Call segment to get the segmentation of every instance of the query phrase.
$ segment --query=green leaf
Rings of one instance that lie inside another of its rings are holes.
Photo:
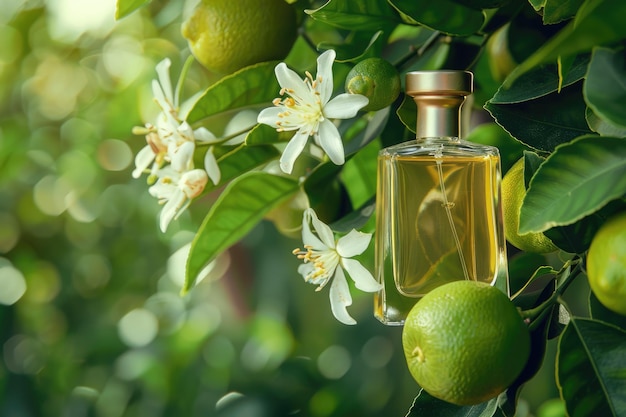
[[[271,61],[250,66],[223,78],[208,88],[196,102],[186,118],[189,123],[195,123],[205,118],[225,111],[248,107],[253,105],[266,103],[268,107],[272,105],[271,101],[279,95],[279,86],[274,73],[277,62]]]
[[[528,189],[531,180],[535,173],[541,165],[546,159],[531,151],[524,151],[523,155],[524,159],[524,166],[523,170],[524,176],[524,185],[525,189]]]
[[[430,1],[432,0],[388,0],[391,5],[400,13],[404,21],[410,24],[419,24],[427,27],[450,35],[467,36],[477,33],[485,22],[485,14],[481,11],[447,0]]]
[[[626,331],[626,316],[616,313],[610,310],[603,306],[594,294],[591,290],[589,293],[589,311],[592,319],[605,322],[621,328],[621,329]]]
[[[530,147],[547,152],[553,151],[556,146],[568,142],[581,135],[591,133],[584,118],[586,107],[580,92],[581,83],[563,89],[560,93],[554,93],[529,101],[512,104],[499,104],[491,101],[486,103],[485,107],[496,121],[500,125],[516,139]]]
[[[626,37],[626,28],[623,17],[626,13],[626,3],[622,0],[586,0],[579,9],[574,19],[517,67],[505,81],[505,85],[510,85],[518,77],[541,64],[548,62],[555,62],[559,56],[563,57],[591,51],[595,46],[608,45]]]
[[[603,136],[610,136],[622,138],[626,138],[626,128],[622,128],[614,125],[606,120],[599,117],[594,113],[592,109],[587,108],[585,118],[586,116],[587,123],[591,129],[593,131]]]
[[[390,28],[401,22],[400,19],[389,5],[386,0],[354,1],[353,0],[331,0],[317,9],[313,10],[305,10],[312,18],[342,29],[368,31],[377,31],[381,29]]]
[[[488,102],[495,104],[513,104],[537,99],[558,91],[563,88],[573,84],[584,78],[587,72],[590,61],[589,55],[580,55],[574,60],[562,81],[559,81],[559,72],[557,64],[546,64],[532,70],[516,79],[509,87],[501,86],[493,97]]]
[[[151,2],[151,0],[117,0],[116,5],[115,15],[115,19],[118,20],[130,14],[139,8]]]
[[[222,156],[217,160],[221,174],[220,184],[224,184],[242,174],[260,166],[274,159],[278,158],[280,154],[277,149],[272,146],[251,146],[241,145]],[[209,190],[216,187],[209,183],[206,189]]]
[[[433,397],[424,390],[422,388],[414,401],[406,416],[407,417],[437,416],[446,417],[491,417],[495,415],[500,415],[497,405],[497,398],[488,401],[477,405],[469,406],[458,406],[438,399]]]
[[[512,138],[511,135],[496,123],[491,122],[489,123],[484,123],[474,128],[465,138],[468,142],[478,143],[497,147],[500,153],[502,172],[507,172],[512,166],[522,155],[525,148],[520,142]]]
[[[555,24],[571,18],[574,16],[583,2],[583,0],[546,0],[543,9],[543,22],[546,24]]]
[[[548,275],[556,276],[558,271],[554,270],[551,266],[539,266],[533,273],[530,277],[520,289],[510,297],[515,298],[529,286],[533,282],[539,278],[542,278]]]
[[[280,133],[276,131],[276,129],[264,124],[257,124],[246,136],[245,141],[246,145],[252,146],[272,144],[277,143],[282,141],[285,136],[284,133],[290,134],[294,132],[286,132]]]
[[[376,201],[374,196],[367,201],[358,209],[348,214],[330,225],[332,230],[339,233],[347,233],[354,229],[359,230],[368,222],[375,210]]]
[[[192,288],[199,273],[214,257],[231,246],[248,233],[263,217],[270,210],[297,192],[299,188],[298,182],[290,178],[272,175],[264,172],[251,172],[240,176],[229,184],[208,212],[193,241],[187,261],[186,278],[182,293],[188,292]]]
[[[519,233],[542,232],[552,227],[571,224],[600,209],[610,201],[626,194],[626,140],[617,138],[588,135],[556,148],[555,152],[548,157],[534,175],[521,207]]]
[[[529,279],[537,270],[539,268],[547,265],[546,255],[521,251],[509,258],[508,264],[508,268],[510,288],[510,293],[514,294],[520,291],[527,283]]]
[[[598,117],[611,123],[621,128],[626,128],[626,93],[626,56],[624,50],[613,51],[605,48],[595,48],[593,54],[584,85],[583,91],[586,103]]]
[[[626,415],[626,333],[618,328],[601,322],[573,316],[559,340],[557,355],[557,385],[565,402],[568,413],[571,417],[622,416]]]

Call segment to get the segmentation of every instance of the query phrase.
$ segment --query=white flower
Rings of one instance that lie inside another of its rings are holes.
[[[141,149],[137,155],[135,161],[136,167],[131,176],[138,178],[152,163],[151,177],[155,176],[157,171],[166,163],[171,163],[176,171],[184,171],[193,169],[193,157],[195,149],[195,141],[201,141],[207,143],[216,142],[216,136],[203,127],[194,130],[184,119],[180,113],[179,98],[179,92],[173,90],[169,72],[171,64],[170,59],[165,59],[156,65],[158,80],[152,80],[152,90],[155,101],[162,111],[157,116],[155,125],[147,123],[144,128],[135,128],[134,133],[146,135],[147,146]],[[216,185],[219,180],[219,172],[209,172],[209,176]]]
[[[328,50],[319,56],[317,60],[317,75],[315,79],[308,71],[304,80],[283,63],[278,64],[274,70],[281,89],[280,96],[287,95],[285,99],[276,98],[273,103],[275,107],[266,108],[258,116],[258,122],[275,127],[279,131],[297,131],[286,147],[280,159],[281,169],[286,173],[291,173],[295,161],[302,151],[309,137],[313,135],[315,143],[323,149],[333,163],[340,165],[344,163],[345,158],[342,140],[336,127],[330,119],[344,119],[354,117],[361,108],[368,104],[368,99],[364,96],[356,94],[340,94],[331,100],[333,85],[333,78],[332,67],[336,54],[333,50]]]
[[[302,233],[304,245],[304,250],[297,249],[292,252],[305,262],[298,268],[298,272],[303,276],[305,281],[319,286],[316,290],[320,290],[332,279],[330,290],[331,309],[334,316],[341,322],[345,324],[353,324],[357,322],[347,313],[347,306],[351,305],[352,301],[347,280],[344,273],[344,268],[355,283],[356,288],[368,292],[375,292],[382,288],[381,284],[376,281],[368,270],[356,260],[350,258],[364,252],[369,245],[372,235],[353,230],[336,241],[330,227],[319,220],[314,210],[310,208],[304,211]],[[312,224],[316,234],[311,231],[310,224]]]
[[[177,218],[187,207],[190,204],[191,200],[201,194],[208,180],[207,173],[201,169],[195,169],[184,172],[175,171],[170,165],[157,171],[158,181],[153,185],[149,189],[150,194],[159,199],[159,203],[164,205],[160,215],[160,227],[163,233],[166,231],[169,224],[172,220]]]

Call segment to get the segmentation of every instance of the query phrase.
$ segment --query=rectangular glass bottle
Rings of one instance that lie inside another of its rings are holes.
[[[375,296],[375,315],[382,323],[401,326],[412,306],[429,291],[447,282],[464,279],[494,283],[497,276],[506,276],[507,271],[505,242],[502,221],[500,194],[501,173],[499,151],[494,147],[476,144],[460,139],[460,109],[465,97],[472,92],[472,74],[464,71],[422,71],[407,74],[407,94],[413,96],[418,108],[417,139],[381,150],[378,157],[378,176],[376,214],[376,279],[384,286]]]

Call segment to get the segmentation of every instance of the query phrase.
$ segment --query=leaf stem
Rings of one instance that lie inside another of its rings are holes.
[[[396,62],[394,66],[399,70],[414,58],[418,58],[424,55],[427,50],[430,49],[443,34],[438,31],[434,31],[431,35],[419,48],[414,47],[416,46],[411,46],[408,53],[404,56],[400,58],[398,62]]]
[[[556,279],[560,282],[552,295],[537,307],[527,310],[521,312],[523,318],[530,321],[532,327],[532,323],[543,317],[548,308],[555,304],[573,281],[582,271],[582,259],[577,256],[565,264],[557,275],[562,277]],[[568,269],[573,266],[571,270]]]

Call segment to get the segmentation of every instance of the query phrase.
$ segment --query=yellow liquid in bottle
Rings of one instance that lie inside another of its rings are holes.
[[[375,316],[385,324],[402,324],[408,312],[418,299],[431,290],[447,282],[466,279],[492,283],[499,274],[506,274],[506,259],[499,204],[499,157],[495,155],[454,155],[450,156],[381,154],[378,161],[377,238],[376,244],[377,278],[385,287],[375,296]]]

